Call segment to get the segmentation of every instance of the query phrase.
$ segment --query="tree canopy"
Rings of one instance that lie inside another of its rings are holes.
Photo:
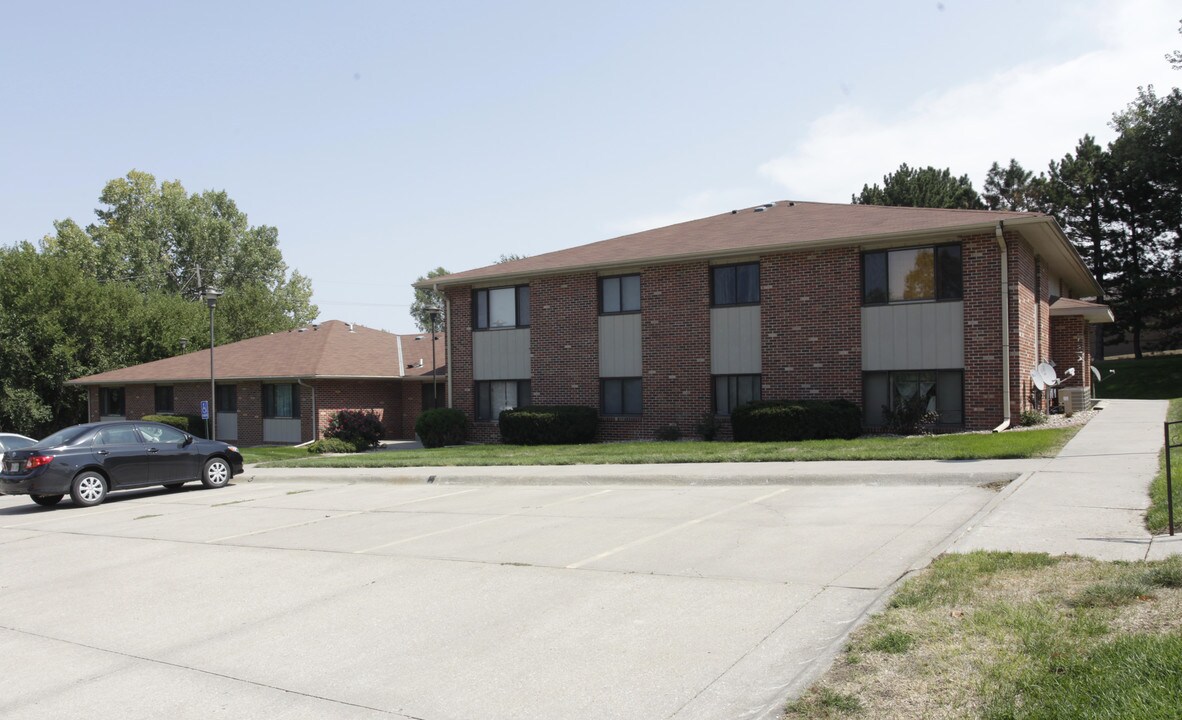
[[[215,285],[225,293],[217,305],[216,341],[220,344],[296,327],[316,318],[309,279],[286,267],[279,249],[276,228],[252,225],[223,190],[189,195],[178,181],[158,184],[150,174],[136,171],[108,183],[101,193],[96,222],[83,228],[71,219],[54,222],[54,234],[44,237],[39,248],[26,241],[0,248],[0,428],[38,437],[85,418],[86,401],[83,389],[64,385],[67,380],[179,354],[182,337],[191,340],[193,350],[202,347],[208,339],[208,309],[195,298],[200,285]]]
[[[425,332],[432,331],[432,322],[427,308],[433,306],[439,308],[439,313],[434,330],[440,330],[446,326],[446,298],[443,292],[427,289],[415,288],[414,299],[411,306],[410,313],[418,329]],[[420,276],[416,282],[420,282],[450,274],[444,267],[438,267],[428,272],[425,276]]]
[[[986,207],[966,174],[955,178],[949,169],[939,170],[933,167],[912,168],[903,162],[896,172],[884,175],[883,185],[865,185],[859,194],[852,196],[852,203],[859,204],[962,209],[981,209]]]

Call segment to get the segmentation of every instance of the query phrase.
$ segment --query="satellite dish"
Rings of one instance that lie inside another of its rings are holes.
[[[1090,370],[1092,374],[1097,382],[1102,382],[1103,378],[1098,368],[1094,366],[1090,366]]]
[[[1041,375],[1037,367],[1029,374],[1035,387],[1040,391],[1044,391],[1046,388],[1046,384]]]
[[[1039,364],[1035,371],[1039,374],[1046,386],[1054,387],[1060,382],[1055,371],[1054,366],[1047,362],[1044,362]]]
[[[1074,377],[1076,371],[1074,367],[1070,367],[1065,371],[1064,380]]]

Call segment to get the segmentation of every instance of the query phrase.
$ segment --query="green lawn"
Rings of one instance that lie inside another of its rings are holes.
[[[278,460],[266,464],[273,467],[381,467],[683,463],[844,460],[953,460],[1052,457],[1079,428],[1059,428],[991,434],[967,434],[907,437],[864,437],[851,440],[824,440],[789,443],[687,442],[643,442],[558,446],[473,445],[424,450],[370,452],[365,454]]]
[[[1157,475],[1150,487],[1151,504],[1147,513],[1146,524],[1151,533],[1162,533],[1167,531],[1168,521],[1168,509],[1166,493],[1165,449],[1163,448],[1159,459],[1160,467]],[[1176,448],[1171,451],[1173,490],[1173,501],[1175,513],[1175,528],[1177,532],[1182,523],[1182,448]],[[1182,398],[1175,398],[1170,401],[1167,419],[1171,421],[1182,421]],[[1171,444],[1182,444],[1182,425],[1172,427]]]
[[[255,447],[240,447],[239,450],[247,464],[295,458],[306,458],[310,456],[306,448],[302,447],[282,446],[259,446]]]
[[[1182,385],[1182,354],[1145,357],[1139,360],[1135,359],[1108,361],[1100,361],[1095,364],[1102,372],[1104,379],[1101,383],[1093,383],[1093,393],[1100,398],[1157,399],[1169,399],[1177,396]],[[1109,369],[1117,371],[1114,375],[1108,375]]]
[[[1178,620],[1182,599],[1182,555],[1160,562],[1105,562],[1040,554],[980,553],[944,556],[899,589],[887,609],[853,634],[844,653],[812,688],[786,708],[784,718],[986,718],[992,720],[1079,718],[1138,720],[1182,719],[1182,637]]]

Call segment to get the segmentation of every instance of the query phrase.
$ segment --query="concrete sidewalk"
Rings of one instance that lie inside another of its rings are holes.
[[[1182,535],[1153,537],[1145,530],[1144,515],[1149,504],[1148,489],[1157,472],[1168,402],[1163,400],[1103,400],[1103,409],[1056,456],[1006,488],[993,504],[993,508],[951,548],[952,553],[982,549],[1076,554],[1106,560],[1159,559],[1182,552]]]

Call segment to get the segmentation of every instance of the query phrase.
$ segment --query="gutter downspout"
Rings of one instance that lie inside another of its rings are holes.
[[[1011,424],[1010,393],[1010,342],[1008,302],[1009,298],[1008,285],[1008,252],[1004,236],[1003,221],[999,220],[995,228],[995,235],[1000,253],[1001,324],[1002,378],[1003,420],[992,432],[998,432],[1007,428]]]
[[[316,390],[315,386],[306,384],[300,378],[296,378],[296,381],[299,386],[310,388],[312,393],[312,408],[313,430],[313,442],[319,440],[319,420],[316,405]]]

